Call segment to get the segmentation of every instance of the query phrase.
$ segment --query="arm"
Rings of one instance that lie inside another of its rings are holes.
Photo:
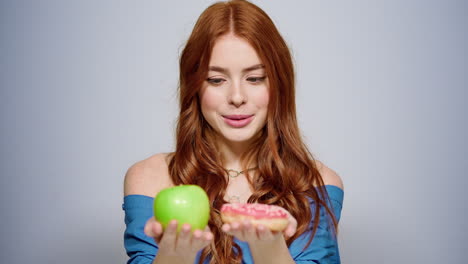
[[[198,251],[202,249],[210,243],[213,238],[213,236],[208,229],[204,232],[200,230],[195,230],[192,234],[190,224],[184,224],[179,234],[177,231],[178,224],[176,220],[172,220],[164,231],[161,224],[157,222],[153,217],[147,223],[145,227],[145,233],[149,236],[154,237],[156,242],[160,245],[160,249],[154,260],[153,264],[175,263],[188,264],[194,263]]]
[[[272,231],[265,226],[261,225],[254,226],[249,220],[244,220],[244,222],[233,222],[229,224],[227,223],[223,225],[222,230],[227,233],[234,236],[243,241],[248,242],[254,263],[283,264],[290,264],[295,263],[288,249],[285,238],[295,234],[297,226],[297,221],[288,211],[289,224],[283,232]]]
[[[304,247],[310,239],[311,231],[307,231],[296,239],[289,247],[290,252],[293,258],[298,264],[315,263],[332,263],[337,264],[341,263],[340,258],[338,241],[334,231],[328,218],[328,215],[323,208],[319,211],[321,217],[318,228],[310,245],[304,249]],[[338,221],[340,220],[343,197],[343,190],[335,186],[327,186],[327,190],[330,196],[333,210]],[[310,229],[312,227],[312,223],[309,226]]]
[[[296,263],[300,264],[313,263],[329,263],[340,264],[340,258],[337,239],[328,218],[328,214],[326,213],[324,207],[320,211],[321,216],[319,226],[312,241],[307,248],[304,248],[309,240],[311,235],[310,231],[305,232],[300,236],[287,248],[286,244],[284,239],[280,240],[279,238],[269,244],[262,243],[246,236],[245,230],[239,231],[239,226],[223,226],[223,231],[235,236],[240,240],[248,242],[250,251],[255,263]],[[341,179],[335,172],[321,164],[320,170],[325,183],[327,191],[331,200],[332,209],[338,221],[340,220],[343,198],[343,185]],[[249,233],[258,233],[258,230],[254,230]],[[293,236],[290,233],[286,232],[285,235]],[[310,205],[313,211],[314,206]],[[313,223],[310,223],[310,229]]]
[[[155,263],[159,264],[170,263],[193,263],[196,257],[197,251],[209,244],[212,239],[212,233],[208,230],[190,233],[190,226],[183,228],[181,233],[176,233],[177,223],[175,222],[163,231],[162,226],[153,218],[153,204],[154,198],[159,191],[172,185],[167,169],[167,165],[164,154],[159,154],[148,159],[137,163],[129,168],[125,177],[124,186],[124,201],[123,208],[125,211],[125,220],[126,228],[124,236],[124,243],[127,254],[130,258],[128,264],[138,263],[139,264],[146,264]],[[188,232],[182,232],[188,229]]]
[[[129,258],[127,263],[130,264],[136,263],[147,264],[151,264],[159,248],[153,239],[145,234],[143,230],[146,222],[152,215],[152,198],[147,196],[137,195],[124,196],[123,209],[125,213],[125,224],[126,226],[124,234],[124,247]]]
[[[207,229],[204,233],[200,230],[195,230],[192,236],[189,225],[183,226],[181,234],[176,233],[177,222],[173,222],[163,233],[162,226],[156,221],[152,215],[152,204],[153,198],[147,196],[137,195],[131,195],[124,198],[125,221],[126,225],[124,236],[124,242],[125,248],[129,257],[128,264],[136,263],[141,264],[188,263],[193,264],[196,257],[197,251],[209,244],[212,239],[212,235]]]
[[[124,235],[124,246],[129,257],[128,264],[138,263],[145,264],[150,264],[154,259],[159,248],[153,238],[148,236],[144,232],[144,228],[147,220],[153,217],[153,199],[158,191],[170,186],[167,175],[167,169],[163,154],[159,154],[150,158],[138,162],[132,165],[126,172],[124,182],[124,200],[123,209],[125,213],[125,223],[126,227]]]
[[[265,263],[276,264],[274,263],[283,264],[291,264],[295,263],[289,251],[283,235],[281,233],[278,235],[276,234],[272,236],[277,238],[272,241],[268,243],[252,243],[248,245],[250,245],[251,253],[255,263]],[[274,252],[274,254],[271,253]]]
[[[311,231],[305,232],[294,241],[288,249],[284,237],[291,234],[287,231],[283,233],[279,232],[273,232],[261,226],[257,226],[256,229],[252,227],[249,222],[239,223],[239,222],[223,225],[223,231],[234,236],[240,240],[245,241],[249,244],[249,247],[254,263],[289,264],[295,263],[300,264],[320,263],[323,264],[330,263],[337,264],[341,263],[340,258],[337,241],[333,231],[330,228],[328,220],[324,212],[321,209],[321,219],[317,230],[312,241],[307,248],[303,248],[307,245],[311,235]],[[338,205],[334,200],[333,202],[337,207]],[[339,218],[339,214],[336,216]]]

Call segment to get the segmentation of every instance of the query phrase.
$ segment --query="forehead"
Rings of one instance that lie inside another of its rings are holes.
[[[217,39],[213,48],[209,64],[209,66],[216,66],[233,69],[239,69],[262,63],[257,53],[253,47],[244,39],[233,35],[232,34],[228,34]]]

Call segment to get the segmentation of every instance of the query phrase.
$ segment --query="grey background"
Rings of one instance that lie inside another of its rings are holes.
[[[123,247],[122,183],[125,172],[130,165],[155,153],[172,150],[176,108],[177,59],[197,17],[212,1],[45,1],[2,1],[0,5],[0,32],[1,200],[1,236],[0,258],[2,263],[123,263],[127,259]],[[466,1],[374,1],[292,1],[256,1],[273,19],[291,47],[297,68],[298,91],[297,101],[300,124],[305,138],[316,157],[340,174],[345,184],[345,198],[341,221],[340,246],[343,263],[466,263],[463,254],[468,250],[466,233],[467,211],[467,118],[467,35],[468,5]]]

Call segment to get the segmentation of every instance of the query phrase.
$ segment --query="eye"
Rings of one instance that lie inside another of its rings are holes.
[[[266,78],[266,76],[261,76],[263,77],[251,77],[247,78],[247,82],[248,81],[255,84],[258,83],[259,83],[263,82]]]
[[[226,80],[219,78],[210,78],[206,79],[207,82],[214,85],[218,85],[223,84],[221,83],[225,81]]]

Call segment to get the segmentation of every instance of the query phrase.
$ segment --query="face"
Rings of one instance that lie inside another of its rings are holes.
[[[248,143],[259,133],[266,123],[267,110],[269,98],[268,89],[268,81],[263,65],[254,49],[248,42],[241,38],[229,34],[221,37],[216,41],[212,51],[209,67],[208,75],[200,92],[201,107],[203,116],[220,137],[219,138],[227,143]]]

